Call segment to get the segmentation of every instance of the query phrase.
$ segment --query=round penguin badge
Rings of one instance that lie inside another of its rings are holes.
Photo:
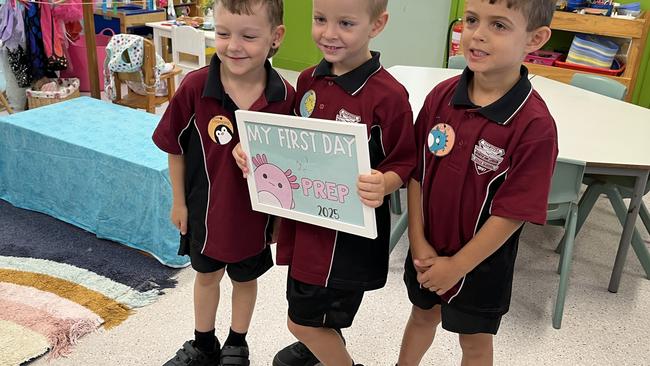
[[[312,113],[315,107],[316,103],[316,94],[314,90],[308,90],[303,96],[300,103],[300,113],[302,117],[309,117]]]
[[[230,120],[226,117],[221,115],[217,115],[211,119],[208,125],[208,134],[211,139],[216,143],[220,145],[224,145],[229,143],[233,137],[233,125]]]
[[[455,139],[455,133],[452,127],[445,123],[439,123],[431,129],[429,133],[427,142],[429,150],[436,156],[441,157],[446,156],[452,149],[454,145]]]

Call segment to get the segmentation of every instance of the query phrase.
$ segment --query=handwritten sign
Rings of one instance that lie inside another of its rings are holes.
[[[362,124],[347,123],[317,119],[238,110],[235,114],[242,147],[249,158],[249,166],[252,171],[248,179],[248,184],[252,206],[254,210],[371,238],[377,237],[374,210],[362,204],[358,197],[356,185],[359,174],[369,174],[370,168],[366,126]]]

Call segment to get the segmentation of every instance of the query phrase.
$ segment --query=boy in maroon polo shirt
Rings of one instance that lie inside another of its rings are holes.
[[[380,65],[378,53],[369,51],[369,41],[383,30],[388,18],[386,10],[387,0],[313,0],[312,36],[325,58],[317,65],[302,72],[298,79],[295,113],[302,116],[363,124],[367,126],[372,174],[359,176],[358,190],[362,203],[375,208],[378,236],[374,240],[304,223],[283,220],[277,247],[277,263],[290,265],[287,287],[288,313],[288,328],[300,340],[280,351],[273,360],[273,366],[314,365],[320,361],[327,366],[353,365],[339,331],[351,325],[365,292],[383,287],[387,279],[390,226],[388,195],[402,186],[415,166],[415,153],[412,113],[406,90]],[[236,156],[239,166],[247,173],[245,155]]]
[[[408,187],[410,253],[406,258],[404,280],[413,306],[403,337],[399,360],[399,366],[418,365],[434,338],[436,327],[441,322],[444,329],[458,334],[463,354],[461,365],[491,365],[493,361],[493,335],[497,333],[501,318],[509,309],[513,272],[519,236],[524,222],[545,223],[548,195],[557,152],[557,139],[555,123],[541,97],[532,89],[527,70],[522,64],[525,55],[542,47],[551,35],[550,25],[556,0],[466,0],[462,43],[468,66],[461,75],[438,84],[427,97],[416,122],[416,137],[419,160]]]
[[[251,320],[257,293],[257,278],[274,265],[266,239],[272,222],[268,215],[252,211],[247,187],[231,155],[232,148],[239,142],[234,113],[239,108],[282,114],[290,114],[296,92],[271,66],[267,58],[273,55],[280,45],[284,35],[282,0],[217,0],[214,5],[216,53],[209,66],[190,73],[183,80],[153,135],[153,140],[159,148],[169,153],[169,169],[173,192],[172,221],[181,233],[180,255],[190,255],[192,267],[197,271],[194,288],[195,339],[187,342],[166,365],[249,365],[248,347],[245,338]],[[226,270],[233,284],[232,303],[232,321],[229,335],[222,350],[215,334],[215,318],[219,301],[220,283]]]

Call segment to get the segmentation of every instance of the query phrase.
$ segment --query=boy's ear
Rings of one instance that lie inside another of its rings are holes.
[[[279,48],[280,45],[285,37],[286,29],[284,25],[278,25],[273,31],[273,41],[274,47],[272,48]]]
[[[542,26],[530,32],[528,42],[526,46],[526,54],[531,52],[536,51],[542,48],[550,38],[552,30],[547,26]]]
[[[388,21],[389,15],[387,11],[385,11],[379,15],[373,22],[371,31],[370,36],[370,38],[373,38],[380,34],[386,25]]]

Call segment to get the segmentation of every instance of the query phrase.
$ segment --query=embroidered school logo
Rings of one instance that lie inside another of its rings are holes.
[[[316,104],[316,93],[312,90],[308,90],[303,96],[301,100],[300,107],[300,113],[302,117],[307,117],[311,116]]]
[[[445,123],[439,123],[433,127],[429,133],[427,141],[428,148],[436,157],[441,157],[445,156],[450,153],[453,148],[455,141],[455,133],[452,127]]]
[[[481,139],[475,147],[471,159],[474,163],[477,174],[481,175],[491,171],[496,171],[503,160],[503,156],[505,155],[505,150],[496,146],[492,145],[483,139]]]
[[[212,118],[208,125],[208,134],[212,140],[219,145],[223,145],[227,144],[232,140],[233,136],[233,125],[227,117],[219,115]]]
[[[344,122],[349,123],[360,123],[361,121],[361,117],[357,115],[351,113],[342,108],[338,113],[336,117],[336,121]]]

